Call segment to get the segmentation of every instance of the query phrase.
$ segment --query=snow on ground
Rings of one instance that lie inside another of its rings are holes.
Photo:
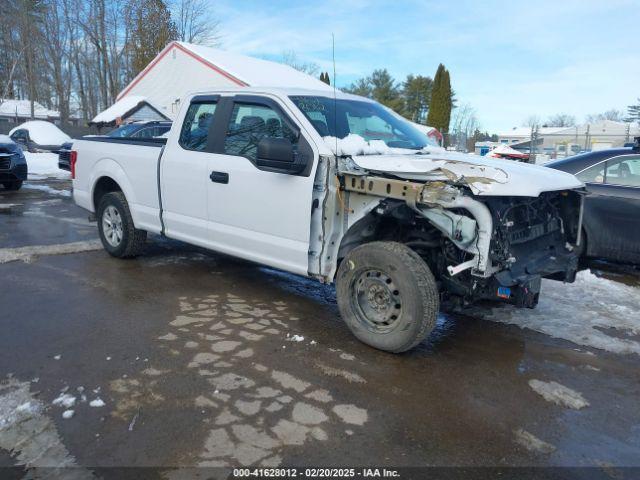
[[[50,194],[59,196],[64,197],[71,197],[71,191],[63,189],[59,190],[51,187],[47,185],[26,183],[22,188],[27,189],[43,191]]]
[[[30,179],[35,179],[51,177],[67,179],[70,178],[70,172],[65,171],[58,168],[58,155],[51,153],[30,153],[25,151],[24,153],[27,163]]]
[[[24,261],[28,262],[35,257],[49,255],[58,255],[93,251],[102,249],[102,243],[98,240],[92,240],[90,241],[81,241],[62,244],[35,246],[29,246],[13,248],[8,248],[0,249],[0,264],[16,261]]]
[[[31,393],[29,382],[20,383],[13,379],[0,383],[0,449],[11,453],[16,464],[30,468],[45,467],[61,469],[68,467],[73,467],[66,471],[32,472],[32,477],[27,473],[28,478],[42,478],[40,474],[49,478],[61,478],[70,472],[71,477],[78,480],[94,478],[91,473],[79,467],[62,442],[55,425],[45,414],[45,407],[43,403],[35,398],[38,393]]]
[[[621,354],[634,353],[640,355],[640,342],[632,337],[640,335],[640,288],[629,286],[597,276],[587,270],[579,273],[575,283],[569,284],[547,280],[543,281],[539,304],[536,309],[519,309],[506,305],[493,308],[489,314],[477,312],[492,321],[515,325],[533,330],[578,344]]]
[[[580,409],[589,406],[589,402],[585,400],[581,394],[569,388],[554,381],[548,382],[532,379],[528,382],[532,389],[546,400],[561,406],[574,409]]]
[[[71,138],[51,122],[40,120],[30,120],[10,130],[9,135],[12,135],[16,130],[25,129],[29,132],[30,139],[40,145],[60,145],[71,140]]]

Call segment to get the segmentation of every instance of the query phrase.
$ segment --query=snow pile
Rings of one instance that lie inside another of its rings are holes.
[[[31,140],[40,145],[60,145],[71,140],[71,138],[61,130],[57,126],[50,122],[38,120],[31,121],[28,121],[12,129],[9,133],[11,136],[17,129],[25,129],[29,132],[29,136]]]
[[[141,102],[147,102],[146,96],[134,95],[130,95],[123,98],[115,103],[110,107],[100,113],[93,119],[91,123],[110,123],[121,117],[138,106]]]
[[[98,408],[103,407],[105,406],[105,402],[101,399],[99,397],[93,400],[89,403],[90,407]]]
[[[334,154],[341,156],[375,155],[396,154],[416,154],[416,150],[402,149],[389,147],[383,140],[375,140],[367,141],[362,136],[355,134],[350,134],[342,139],[330,136],[323,137],[324,141]]]
[[[76,400],[75,396],[65,393],[61,393],[57,398],[53,400],[52,404],[55,406],[59,406],[67,408],[74,407]]]
[[[583,271],[578,274],[575,284],[566,284],[544,279],[539,304],[536,309],[518,309],[508,305],[493,308],[485,318],[497,322],[516,325],[579,344],[620,354],[640,354],[640,342],[628,337],[640,335],[640,288],[629,286],[603,278],[598,277],[589,271]],[[606,332],[610,329],[614,330],[611,335]],[[476,313],[484,313],[478,308]]]
[[[292,336],[291,337],[288,333],[287,336],[287,341],[300,342],[304,341],[304,336],[298,335],[299,334],[295,334]]]
[[[533,379],[528,382],[532,389],[546,400],[561,406],[574,409],[580,409],[589,406],[589,402],[585,400],[581,394],[565,386],[553,381],[549,382],[545,382]]]
[[[25,151],[24,154],[27,162],[29,177],[34,179],[50,177],[61,178],[70,178],[70,172],[58,168],[58,156],[53,153],[30,153]]]

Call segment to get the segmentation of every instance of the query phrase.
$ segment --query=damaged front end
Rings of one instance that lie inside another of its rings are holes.
[[[365,242],[376,240],[398,241],[411,247],[426,261],[439,283],[443,299],[460,304],[468,304],[481,300],[495,300],[532,308],[537,304],[542,277],[571,282],[575,279],[578,261],[575,249],[580,241],[582,203],[583,193],[579,188],[540,193],[537,197],[477,195],[478,189],[448,174],[426,181],[406,180],[369,172],[358,167],[348,159],[339,159],[335,165],[327,158],[319,174],[325,177],[324,181],[317,180],[317,187],[324,183],[324,194],[320,194],[323,215],[318,230],[322,245],[310,260],[310,273],[330,281],[340,260],[351,249]],[[483,179],[477,176],[472,179],[476,187]],[[335,199],[326,194],[333,189]]]

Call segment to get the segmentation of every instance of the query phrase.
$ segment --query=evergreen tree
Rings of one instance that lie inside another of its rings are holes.
[[[143,70],[168,43],[178,38],[178,32],[167,5],[163,0],[131,0],[129,17],[131,36],[128,47],[131,53],[131,67],[134,75]]]
[[[407,76],[403,86],[402,93],[404,100],[404,108],[402,114],[405,118],[417,123],[424,123],[426,114],[427,113],[432,92],[433,80],[429,77],[419,75],[415,76],[411,74]]]
[[[329,74],[328,72],[321,72],[320,76],[320,80],[328,85],[330,85],[331,84]]]
[[[637,103],[638,104],[633,105],[629,105],[627,108],[628,116],[625,121],[631,122],[635,122],[633,121],[640,123],[640,98],[638,98]]]
[[[386,106],[399,113],[403,111],[404,106],[404,102],[399,89],[394,79],[386,69],[378,69],[373,72],[370,78],[371,92],[371,97],[378,102]]]
[[[371,84],[370,77],[366,77],[359,79],[348,87],[343,89],[345,92],[369,98],[372,98],[372,88]]]
[[[445,137],[448,132],[451,118],[451,112],[453,105],[453,93],[450,82],[450,76],[448,70],[441,63],[438,68],[433,82],[432,93],[427,120],[427,124],[439,130]]]

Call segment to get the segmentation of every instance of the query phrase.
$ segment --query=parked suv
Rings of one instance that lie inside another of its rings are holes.
[[[27,164],[23,153],[19,146],[9,137],[5,135],[0,135],[0,183],[8,190],[19,190],[24,182],[27,178]]]

